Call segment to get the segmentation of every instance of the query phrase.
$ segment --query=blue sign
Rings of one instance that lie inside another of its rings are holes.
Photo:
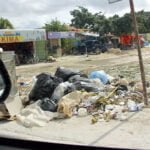
[[[48,32],[48,39],[56,39],[69,38],[75,38],[75,32]]]

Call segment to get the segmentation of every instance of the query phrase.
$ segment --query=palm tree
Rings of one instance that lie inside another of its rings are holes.
[[[0,18],[0,29],[13,29],[14,28],[10,21],[9,20],[4,18]]]

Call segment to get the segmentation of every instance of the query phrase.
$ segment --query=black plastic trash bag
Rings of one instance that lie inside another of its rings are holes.
[[[60,99],[65,95],[69,93],[70,93],[75,90],[75,88],[74,84],[68,82],[64,82],[64,83],[59,84],[54,91],[50,99],[46,99],[42,100],[41,107],[42,109],[47,111],[51,111],[53,112],[57,110],[57,105]]]
[[[57,68],[55,75],[57,77],[62,78],[65,83],[66,80],[67,82],[69,78],[75,75],[79,75],[82,74],[78,71],[76,71],[72,69],[68,69],[63,67],[58,67],[60,68]]]
[[[124,91],[128,91],[128,87],[125,85],[119,85],[117,89],[118,90]]]
[[[54,91],[51,97],[52,100],[56,102],[57,102],[65,95],[69,93],[70,93],[75,90],[75,88],[74,84],[68,82],[64,82],[64,83],[59,84]]]
[[[75,75],[69,78],[69,82],[73,83],[77,81],[88,82],[86,83],[91,83],[91,79],[85,78],[86,77],[82,77],[79,75]]]
[[[33,100],[34,101],[48,97],[49,98],[51,97],[53,93],[55,88],[62,82],[62,79],[53,76],[45,73],[42,73],[36,76],[37,80],[34,86],[29,95],[29,100]]]
[[[95,84],[94,83],[90,83],[77,81],[77,82],[74,83],[74,85],[77,91],[78,90],[83,90],[83,89],[88,92],[97,92],[101,91],[100,87],[95,86]]]
[[[58,111],[57,110],[58,105],[54,102],[56,101],[54,101],[49,98],[44,98],[41,102],[40,106],[42,110],[54,112]]]

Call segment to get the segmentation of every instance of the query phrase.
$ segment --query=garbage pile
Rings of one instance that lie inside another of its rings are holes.
[[[69,69],[62,67],[58,67],[54,75],[46,73],[42,73],[33,78],[34,82],[31,90],[29,94],[28,106],[22,110],[22,112],[17,116],[18,120],[26,126],[31,126],[31,120],[34,125],[43,126],[45,125],[45,121],[47,122],[53,119],[66,118],[70,118],[73,116],[77,116],[82,117],[92,115],[91,122],[93,124],[99,121],[109,121],[113,119],[122,121],[127,120],[129,112],[141,111],[144,105],[143,100],[142,88],[140,88],[139,83],[129,82],[122,76],[115,78],[107,74],[103,70],[97,71],[93,71],[88,75],[84,74],[77,70]],[[36,120],[39,118],[40,122]]]

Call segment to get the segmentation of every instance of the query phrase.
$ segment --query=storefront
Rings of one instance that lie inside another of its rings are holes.
[[[10,30],[0,30],[0,47],[3,48],[4,51],[14,51],[16,55],[16,63],[19,64],[24,64],[31,63],[36,60],[45,60],[47,56],[46,39],[46,34],[45,30],[41,29],[25,30],[12,30],[8,29]]]
[[[61,39],[74,39],[75,37],[75,32],[48,32],[47,35],[48,43],[47,47],[48,45],[49,54],[55,55],[59,57],[62,56],[63,52],[64,54],[63,47],[63,40]],[[67,43],[68,45],[72,42],[68,40],[66,43]]]

